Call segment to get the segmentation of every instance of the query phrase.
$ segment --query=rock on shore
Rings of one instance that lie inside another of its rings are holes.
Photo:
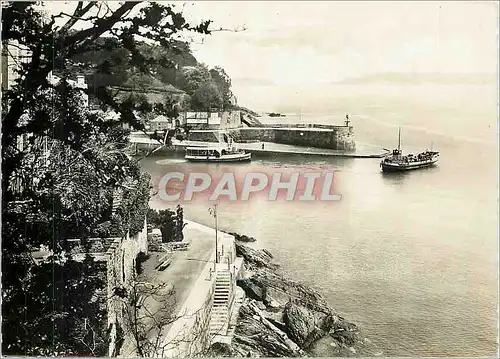
[[[233,235],[237,241],[244,242],[254,242],[257,240],[253,237],[251,237],[232,232],[228,232],[228,234]]]
[[[216,344],[212,346],[210,356],[293,357],[318,356],[373,356],[376,350],[367,339],[363,338],[355,324],[348,322],[334,311],[317,291],[287,278],[279,271],[279,267],[272,262],[272,255],[267,251],[254,249],[236,241],[237,254],[245,258],[245,275],[236,283],[245,291],[246,297],[239,313],[239,318],[231,344]]]

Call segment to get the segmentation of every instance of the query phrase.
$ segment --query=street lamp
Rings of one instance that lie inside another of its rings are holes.
[[[209,213],[214,217],[215,223],[215,246],[216,252],[215,259],[215,263],[218,263],[218,231],[217,212],[217,204],[214,204],[213,208],[209,208]]]

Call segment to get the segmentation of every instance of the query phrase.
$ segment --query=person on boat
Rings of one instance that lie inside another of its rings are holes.
[[[264,149],[265,145],[266,144],[262,143],[262,149]]]

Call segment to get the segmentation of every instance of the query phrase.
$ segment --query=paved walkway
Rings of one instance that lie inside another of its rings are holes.
[[[209,269],[213,268],[215,255],[215,230],[192,221],[184,220],[187,224],[183,231],[185,241],[190,241],[189,250],[173,252],[172,264],[163,271],[158,271],[154,269],[161,255],[155,252],[151,253],[151,257],[144,265],[144,273],[142,277],[150,283],[154,285],[168,284],[173,286],[175,293],[169,298],[154,296],[150,296],[144,299],[143,309],[147,309],[153,318],[148,318],[144,322],[150,340],[162,342],[169,342],[165,338],[166,334],[172,331],[171,318],[187,317],[201,307],[200,301],[196,299],[198,294],[205,299],[204,293],[211,285],[209,279]],[[123,346],[121,352],[122,357],[136,356],[133,342]],[[160,338],[157,331],[154,327],[155,322],[164,324]],[[225,233],[218,231],[219,238],[232,237]],[[165,305],[169,305],[169,314],[161,310]],[[182,318],[173,324],[177,327],[183,322]]]
[[[156,271],[155,268],[158,261],[162,255],[154,252],[148,261],[144,263],[144,272],[141,278],[155,286],[168,284],[172,285],[175,292],[173,296],[169,298],[159,298],[156,296],[149,296],[144,299],[143,309],[147,309],[150,313],[144,324],[151,340],[155,340],[158,336],[158,332],[155,328],[155,321],[166,324],[173,318],[177,316],[179,311],[184,303],[197,279],[202,275],[202,271],[206,266],[215,250],[214,241],[215,234],[213,230],[212,236],[207,235],[207,231],[200,231],[193,222],[185,221],[189,224],[184,229],[184,239],[190,241],[190,245],[188,251],[177,251],[173,253],[172,263],[163,271]],[[136,355],[134,346],[131,342],[128,346],[124,345],[121,351],[121,356],[127,357]],[[170,306],[170,313],[164,312],[166,306]],[[163,334],[167,332],[169,325],[163,327]]]

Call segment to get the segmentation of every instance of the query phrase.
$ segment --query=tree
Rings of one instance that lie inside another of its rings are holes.
[[[222,98],[223,107],[226,108],[231,107],[232,103],[231,102],[233,95],[231,91],[231,80],[230,78],[222,67],[216,67],[210,70],[210,74],[213,81],[218,87],[221,94]]]
[[[148,212],[148,222],[155,227],[159,228],[162,234],[162,242],[166,242],[183,241],[183,229],[185,228],[186,224],[183,219],[183,211],[182,207],[178,205],[175,211],[168,209],[158,211],[151,209]]]
[[[12,2],[2,6],[2,44],[20,47],[28,51],[30,59],[19,66],[19,76],[12,87],[2,92],[2,295],[2,323],[3,327],[2,350],[4,354],[41,355],[71,354],[83,349],[76,342],[88,327],[88,322],[80,319],[97,318],[98,308],[89,304],[92,300],[78,297],[83,293],[93,293],[101,286],[98,277],[87,273],[90,261],[78,266],[66,250],[70,238],[80,238],[84,243],[97,229],[99,224],[109,219],[112,193],[132,181],[140,181],[139,165],[124,153],[120,144],[126,143],[124,123],[137,130],[145,129],[137,114],[156,110],[168,114],[172,109],[167,105],[154,107],[147,96],[116,96],[116,85],[124,92],[129,73],[151,74],[161,60],[140,49],[140,38],[170,49],[177,32],[190,31],[208,34],[209,21],[193,26],[171,7],[154,3],[126,2],[109,5],[104,2],[78,2],[72,14],[61,13],[54,15],[46,14],[43,7],[34,2]],[[120,115],[116,120],[108,119],[83,107],[81,99],[82,93],[92,94],[102,110],[113,110]],[[90,81],[87,90],[72,87],[68,80],[73,69],[80,67],[93,79],[107,79],[107,81]],[[82,339],[88,355],[103,355],[90,339],[98,337],[106,339],[106,333],[92,323],[94,334]],[[42,245],[49,247],[53,254],[48,265],[37,265],[30,254]],[[109,56],[99,62],[74,60],[80,55],[104,49]],[[72,273],[70,291],[66,279],[52,287],[44,285],[55,276],[64,276],[68,270]],[[58,83],[49,82],[49,75],[55,68],[61,79]],[[63,299],[49,295],[46,288],[61,292]],[[80,29],[75,26],[81,19],[91,25]],[[76,316],[71,310],[78,306]]]
[[[21,337],[29,336],[29,346],[25,348],[27,353],[38,353],[42,355],[51,355],[55,352],[75,355],[102,356],[107,352],[106,329],[106,296],[101,293],[101,289],[105,286],[106,280],[105,273],[105,264],[96,262],[89,256],[82,262],[67,260],[61,265],[53,266],[52,260],[31,268],[31,278],[26,283],[26,291],[37,295],[23,297],[21,292],[13,293],[11,300],[16,300],[25,305],[25,311],[9,313],[3,312],[3,316],[16,317],[21,321],[15,325],[10,323],[9,327],[3,327],[2,335],[4,343],[3,352],[12,352],[17,339]],[[54,347],[47,347],[47,340],[54,341]],[[82,277],[90,277],[94,280],[88,280],[81,283]]]
[[[120,354],[130,356],[151,357],[160,352],[163,345],[162,339],[164,338],[165,331],[170,324],[178,318],[175,317],[176,299],[175,292],[173,287],[167,283],[153,284],[151,278],[135,275],[128,289],[127,297],[117,298],[123,308],[124,315],[121,330],[122,335],[117,340],[124,345],[117,347],[116,354]]]
[[[186,66],[181,69],[181,72],[177,81],[181,89],[185,91],[188,95],[193,96],[196,90],[200,88],[201,85],[205,83],[210,82],[210,74],[208,69],[205,65],[201,64],[197,66]]]
[[[206,312],[210,304],[206,304],[193,312],[179,310],[178,296],[174,286],[168,283],[158,282],[145,275],[135,275],[130,285],[127,289],[127,295],[121,297],[117,295],[115,298],[123,308],[124,317],[123,326],[120,331],[119,344],[116,349],[116,354],[130,357],[134,356],[147,357],[167,357],[167,349],[185,345],[191,349],[189,356],[200,356],[208,353],[209,349],[193,350],[189,347],[201,336],[207,336],[209,341],[219,333],[215,333],[212,337],[207,335],[200,320],[204,320],[206,316],[198,315],[202,312]],[[187,318],[194,319],[193,332],[179,332],[168,341],[164,340],[173,323]]]
[[[217,85],[212,82],[204,82],[195,91],[192,98],[192,108],[198,110],[206,111],[210,112],[213,108],[217,109],[221,109],[223,104],[223,98],[221,93]]]
[[[177,238],[182,241],[184,237],[183,234],[183,230],[187,223],[184,223],[183,210],[183,208],[179,205],[177,205],[176,209],[175,224],[175,228],[177,232],[176,235]]]
[[[185,43],[181,42],[174,42],[175,45],[168,49],[162,49],[167,57],[173,61],[177,65],[174,67],[163,66],[158,69],[158,75],[160,80],[165,83],[171,84],[179,88],[180,88],[178,81],[182,76],[182,71],[181,69],[187,66],[197,66],[198,64],[197,60],[193,55],[189,47]]]

